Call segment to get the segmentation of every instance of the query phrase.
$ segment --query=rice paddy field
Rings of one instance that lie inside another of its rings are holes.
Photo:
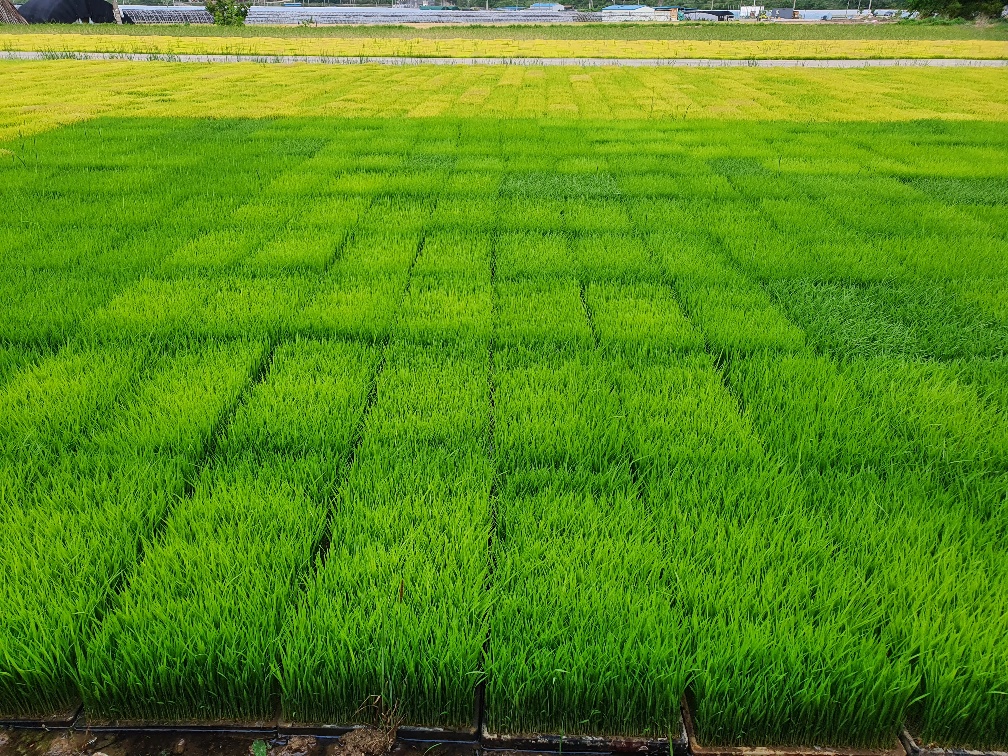
[[[1008,40],[990,39],[764,39],[643,39],[521,39],[502,36],[441,38],[406,35],[398,36],[288,36],[283,29],[273,29],[275,36],[190,36],[180,29],[175,35],[161,34],[79,32],[72,29],[68,31],[34,30],[18,33],[6,30],[0,34],[0,50],[45,52],[54,55],[79,52],[167,55],[209,54],[272,56],[354,56],[524,58],[700,58],[752,60],[780,58],[817,60],[826,59],[913,59],[936,58],[998,60],[1008,58]]]
[[[905,725],[925,743],[1003,749],[1008,743],[1008,95],[1002,71],[675,71],[284,67],[49,61],[0,64],[0,574],[0,714],[37,716],[83,703],[89,718],[154,722],[256,720],[343,724],[366,721],[375,695],[412,725],[467,729],[480,714],[489,732],[677,736],[684,694],[703,744],[890,746]]]
[[[273,56],[396,56],[401,57],[588,58],[839,59],[943,58],[1008,59],[1008,23],[939,25],[906,21],[870,24],[834,24],[588,23],[529,26],[467,26],[454,24],[440,27],[372,26],[281,27],[277,26],[150,26],[68,25],[57,27],[0,27],[0,52],[27,51],[60,54],[87,52],[164,55],[211,54]]]

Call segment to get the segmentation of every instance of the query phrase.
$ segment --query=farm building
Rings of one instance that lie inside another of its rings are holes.
[[[735,16],[733,12],[728,10],[714,10],[686,9],[683,14],[686,20],[695,21],[728,21],[734,19]]]
[[[603,21],[619,22],[634,21],[651,21],[655,20],[655,8],[645,5],[611,5],[601,9],[601,16]]]
[[[680,15],[682,9],[676,6],[661,6],[655,8],[655,21],[674,21],[681,20]]]

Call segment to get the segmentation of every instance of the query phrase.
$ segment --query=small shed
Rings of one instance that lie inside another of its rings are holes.
[[[645,5],[611,5],[601,9],[601,17],[603,21],[616,22],[639,21],[651,21],[655,20],[655,11],[653,7]]]

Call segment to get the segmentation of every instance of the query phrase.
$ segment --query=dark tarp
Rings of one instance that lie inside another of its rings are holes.
[[[103,0],[29,0],[19,8],[20,14],[30,23],[74,23],[78,21],[100,23],[116,23],[112,4]]]

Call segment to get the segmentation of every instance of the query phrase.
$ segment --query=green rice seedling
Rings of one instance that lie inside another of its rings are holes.
[[[66,226],[48,224],[31,229],[22,229],[7,260],[8,265],[17,269],[34,271],[39,270],[84,269],[94,268],[96,260],[106,257],[129,237],[127,232],[114,224],[109,228],[96,227],[92,222],[71,219]]]
[[[248,256],[264,239],[256,228],[250,229],[244,225],[236,225],[210,231],[192,240],[166,258],[161,267],[164,274],[190,274],[204,272],[211,273],[216,271],[230,269],[239,261]]]
[[[267,357],[265,343],[257,340],[240,339],[232,341],[218,341],[207,344],[182,345],[175,351],[165,350],[154,359],[155,370],[136,383],[134,397],[105,420],[103,428],[92,435],[91,444],[109,455],[127,454],[145,457],[158,455],[185,460],[191,466],[201,459],[221,425],[223,413],[229,412],[239,399],[247,381]]]
[[[724,149],[725,145],[715,146],[707,150],[706,161],[708,170],[714,173],[725,177],[729,183],[739,194],[753,196],[765,196],[769,187],[775,188],[782,194],[786,193],[783,186],[774,187],[771,178],[773,174],[767,164],[765,147],[761,144],[755,143],[745,148],[733,145],[731,149]]]
[[[820,212],[813,198],[802,191],[801,204],[813,211],[805,213],[796,213],[794,197],[785,200],[765,198],[761,199],[756,212],[769,230],[777,233],[786,246],[800,246],[826,242],[852,244],[859,240],[856,230],[831,214]],[[801,256],[807,260],[812,256],[806,254]]]
[[[924,280],[954,278],[962,276],[983,277],[996,277],[1004,275],[1005,242],[989,233],[961,236],[951,232],[929,235],[891,234],[883,238],[870,240],[871,254],[900,261],[913,276]]]
[[[985,236],[990,230],[988,225],[971,217],[952,205],[935,203],[927,198],[911,195],[906,197],[883,216],[864,217],[865,213],[854,213],[849,209],[837,208],[838,216],[863,238],[877,240],[895,239],[908,237],[918,239],[937,236],[946,237],[960,237],[971,240]],[[975,178],[970,181],[977,186],[984,186],[986,182],[982,179]],[[915,182],[911,179],[906,188],[912,188]],[[836,198],[830,198],[834,205]]]
[[[446,195],[457,198],[455,202],[447,203],[440,203],[433,217],[435,221],[443,219],[446,226],[462,226],[473,224],[480,228],[484,222],[490,227],[496,219],[496,199],[498,195],[503,172],[495,155],[487,153],[471,155],[468,159],[463,156],[456,157],[454,169],[445,178],[443,189]],[[465,222],[450,222],[457,217]]]
[[[297,174],[283,176],[281,181],[271,186],[268,192],[261,193],[255,200],[244,203],[232,210],[223,220],[226,232],[247,230],[250,236],[268,237],[270,233],[288,226],[294,217],[303,209],[304,198],[299,196],[287,197],[292,179],[296,185]]]
[[[849,529],[863,511],[870,512],[882,494],[877,483],[851,502],[834,491],[828,500],[838,509],[856,506],[839,528],[806,502],[808,496],[800,482],[763,463],[730,474],[733,480],[716,480],[707,494],[695,481],[677,481],[669,492],[689,513],[684,542],[694,544],[692,551],[678,556],[685,579],[677,604],[684,608],[695,646],[691,653],[695,720],[702,743],[853,743],[866,746],[891,744],[918,686],[911,649],[890,626],[896,608],[887,601],[885,571],[880,568],[878,544],[868,546]]]
[[[911,730],[925,742],[960,747],[965,744],[995,749],[1006,740],[1005,670],[998,660],[1004,657],[1008,632],[1008,608],[1004,599],[1008,589],[1005,567],[1008,561],[1002,534],[1005,528],[1004,483],[988,483],[995,504],[980,517],[960,507],[948,508],[928,523],[933,534],[941,534],[940,541],[932,535],[931,554],[924,576],[932,590],[911,596],[911,606],[917,621],[907,630],[919,644],[923,697],[909,717]]]
[[[569,236],[559,233],[540,234],[535,232],[505,232],[498,236],[496,246],[496,274],[499,279],[534,279],[571,276],[573,268],[573,261]]]
[[[491,468],[485,450],[489,412],[486,350],[477,346],[435,349],[394,342],[377,386],[374,407],[367,418],[351,471],[337,498],[331,528],[331,545],[304,597],[287,619],[282,657],[284,714],[295,721],[357,722],[369,720],[372,714],[364,705],[375,696],[411,724],[460,727],[472,723],[475,686],[480,679],[479,660],[485,634]]]
[[[166,256],[187,245],[196,234],[202,230],[191,216],[183,223],[178,219],[169,217],[154,220],[148,227],[129,236],[121,242],[90,262],[88,267],[100,271],[109,271],[108,275],[116,275],[130,282],[157,269]]]
[[[1003,244],[1008,242],[1008,233],[1005,229],[1008,221],[1008,207],[1001,205],[972,205],[959,208],[962,214],[980,221],[986,225],[987,233],[999,240]]]
[[[397,335],[412,341],[442,342],[454,340],[486,342],[490,336],[493,324],[492,313],[492,292],[488,283],[465,282],[446,283],[452,279],[428,277],[414,277],[405,296],[394,330]]]
[[[380,231],[355,230],[345,245],[341,254],[334,267],[337,272],[346,277],[354,277],[366,280],[371,277],[394,276],[406,276],[420,249],[424,237],[416,234],[404,233],[392,226]]]
[[[0,395],[2,425],[0,454],[6,462],[27,464],[37,469],[56,464],[63,455],[72,451],[81,441],[93,435],[101,423],[115,407],[120,393],[128,391],[136,378],[146,354],[141,348],[91,348],[75,345],[25,368],[7,380]]]
[[[922,697],[915,707],[917,724],[943,742],[993,742],[999,739],[998,675],[978,661],[968,663],[969,677],[963,677],[963,657],[951,648],[979,648],[998,658],[1004,611],[992,592],[1001,590],[1003,547],[990,541],[1003,512],[1004,486],[983,472],[1003,469],[1005,432],[998,414],[969,387],[957,381],[955,368],[893,361],[858,361],[839,369],[823,360],[788,356],[732,365],[732,379],[771,448],[783,453],[815,482],[811,503],[838,524],[837,537],[869,539],[863,543],[844,547],[866,564],[877,562],[887,584],[879,590],[883,620],[900,659],[920,659]],[[969,610],[958,603],[964,586],[978,599]],[[902,558],[908,543],[914,545],[913,554],[931,554],[927,560]],[[757,396],[748,388],[757,374],[764,392]],[[895,523],[869,525],[881,514]],[[770,395],[786,396],[788,407],[770,399]],[[842,511],[857,502],[860,513]],[[962,642],[970,634],[978,645]]]
[[[855,362],[849,370],[866,385],[873,404],[881,407],[886,416],[893,417],[895,436],[917,453],[927,466],[951,485],[968,482],[981,471],[1002,472],[1008,459],[1008,423],[997,407],[985,402],[976,387],[961,380],[954,365],[906,362],[861,365]]]
[[[333,177],[339,174],[341,161],[328,159],[338,148],[330,143],[314,154],[306,164],[298,166],[298,170],[283,175],[281,180],[270,186],[269,202],[279,208],[289,208],[286,213],[288,220],[293,220],[292,215],[300,215],[307,203],[329,194]]]
[[[86,651],[84,696],[91,710],[111,716],[152,720],[268,716],[272,711],[273,676],[279,620],[324,531],[326,507],[305,493],[316,471],[303,461],[273,456],[253,463],[240,459],[203,475],[192,498],[177,503],[160,539],[145,550],[144,558]]]
[[[385,156],[372,154],[364,156],[354,156],[352,168],[344,170],[333,175],[329,187],[329,191],[338,196],[356,199],[367,199],[369,206],[371,198],[380,195],[387,183],[389,174],[376,170],[368,170],[364,160],[381,160]]]
[[[764,280],[803,278],[830,281],[876,282],[905,276],[905,263],[898,257],[880,254],[854,232],[833,221],[814,205],[807,204],[802,212],[809,213],[815,221],[814,225],[803,227],[790,217],[796,213],[793,203],[786,200],[761,202],[757,212],[762,221],[729,224],[720,234],[729,258],[751,277]]]
[[[976,305],[959,297],[956,285],[930,283],[857,285],[829,284],[798,280],[769,286],[776,300],[794,323],[799,324],[818,351],[842,358],[884,356],[924,359],[949,359],[996,356],[1003,354],[1008,346],[1008,324],[998,323]]]
[[[496,194],[484,197],[481,193],[488,188],[486,184],[493,181],[493,177],[473,173],[464,175],[452,174],[448,179],[444,192],[446,196],[439,203],[431,215],[429,229],[455,234],[461,229],[480,234],[489,234],[495,230],[499,219],[499,209],[496,202]]]
[[[409,181],[433,178],[437,179],[453,171],[457,163],[456,148],[459,140],[441,137],[433,137],[411,145],[403,154],[400,169],[407,176]],[[424,186],[420,194],[427,195],[431,193]]]
[[[402,444],[398,447],[364,446],[339,498],[332,524],[333,539],[325,561],[287,625],[282,659],[284,714],[295,721],[368,722],[372,714],[363,706],[376,695],[413,725],[464,727],[472,722],[475,684],[480,680],[479,659],[485,635],[489,481],[492,476],[482,451]]]
[[[672,139],[676,132],[671,129],[658,128],[645,131],[648,138],[660,143],[645,151],[636,150],[631,143],[622,138],[599,140],[595,142],[593,151],[605,156],[604,169],[612,172],[622,184],[623,180],[644,174],[663,174],[667,183],[674,185],[674,181],[667,181],[669,176],[677,176],[695,172],[703,166],[691,157],[690,150]],[[650,192],[642,193],[650,197]]]
[[[613,368],[620,393],[622,420],[627,430],[628,446],[644,488],[671,478],[689,481],[705,466],[743,469],[760,461],[764,455],[762,441],[749,420],[743,416],[737,399],[727,390],[709,355],[695,351],[658,361],[647,355],[631,354],[628,359],[614,360]]]
[[[191,276],[175,279],[142,278],[133,284],[90,317],[84,328],[91,337],[101,339],[151,339],[168,341],[196,336],[215,338],[276,334],[289,328],[294,313],[303,300],[305,289],[303,280],[293,277],[252,278],[234,275],[222,277]]]
[[[888,663],[887,648],[894,648],[898,638],[866,642],[863,630],[850,622],[872,616],[864,611],[873,599],[856,590],[865,578],[848,564],[848,552],[837,550],[837,543],[855,540],[861,530],[850,528],[851,519],[824,522],[801,479],[786,472],[761,436],[761,426],[748,418],[706,355],[699,354],[663,365],[627,361],[618,375],[631,450],[645,499],[675,530],[667,545],[670,600],[683,633],[682,665],[694,700],[693,711],[701,743],[882,742],[893,736],[918,681],[909,671],[909,652],[895,666]],[[822,502],[835,502],[840,494],[822,495]],[[870,514],[875,502],[867,497],[862,504]],[[859,545],[853,553],[878,556]]]
[[[421,228],[427,224],[423,209],[432,210],[435,203],[430,203],[430,199],[435,196],[443,186],[447,173],[438,166],[431,171],[425,166],[418,166],[420,170],[411,170],[411,159],[407,157],[402,168],[390,174],[383,189],[389,200],[389,208],[395,208],[392,213],[398,213],[404,210],[403,219],[407,217],[418,224],[415,228]],[[420,156],[411,156],[415,159]],[[379,206],[385,205],[382,201]]]
[[[277,237],[263,245],[247,261],[244,267],[250,270],[270,272],[294,270],[317,272],[324,270],[339,252],[345,240],[346,230],[341,233],[337,227],[334,234],[332,230],[320,231],[316,229],[280,232]]]
[[[643,204],[630,208],[631,215],[639,222],[644,221],[649,225],[652,220],[661,221],[668,216],[661,212],[662,200],[669,199],[692,206],[696,202],[720,202],[738,198],[738,193],[724,177],[706,171],[693,161],[680,159],[667,164],[662,160],[662,165],[649,172],[626,172],[619,176],[619,185],[622,193],[628,197],[640,197]]]
[[[674,352],[700,350],[704,347],[703,338],[683,314],[670,287],[663,284],[643,284],[625,285],[609,283],[593,284],[587,287],[586,300],[591,311],[594,328],[598,332],[600,346],[613,352],[645,356],[661,361]]]
[[[78,700],[79,649],[110,597],[111,588],[120,573],[132,564],[140,541],[167,506],[171,492],[182,486],[181,472],[171,462],[116,460],[113,464],[107,456],[78,455],[35,477],[30,484],[33,500],[6,507],[0,525],[7,546],[0,557],[5,577],[1,590],[6,609],[0,624],[0,640],[4,661],[0,678],[0,708],[6,713],[36,716],[64,710]],[[23,499],[27,480],[11,481],[11,488]]]
[[[414,271],[417,276],[446,279],[454,283],[488,283],[490,276],[491,238],[487,235],[477,235],[468,229],[464,231],[435,232],[425,235],[422,255],[418,258]]]
[[[586,234],[579,237],[573,245],[574,269],[582,280],[591,281],[612,281],[628,283],[652,281],[657,278],[660,270],[653,260],[647,245],[641,239],[624,234],[610,233],[606,234]]]
[[[0,713],[54,710],[83,695],[90,715],[165,719],[267,716],[281,699],[287,717],[332,724],[369,719],[361,704],[377,694],[414,724],[469,726],[476,686],[486,684],[486,721],[493,730],[656,735],[678,732],[677,700],[688,691],[702,743],[890,746],[903,723],[924,740],[957,747],[1005,745],[1005,508],[1008,437],[1004,370],[1004,129],[994,122],[833,123],[678,121],[689,100],[713,117],[716,105],[666,71],[652,120],[612,131],[544,107],[558,91],[583,117],[641,110],[641,92],[591,75],[503,69],[484,81],[452,79],[423,107],[419,95],[385,113],[415,116],[453,106],[475,116],[361,120],[357,95],[339,96],[345,119],[100,119],[9,141],[0,157],[2,311],[0,318],[0,522]],[[363,93],[388,88],[387,75],[361,70]],[[542,120],[475,117],[476,110],[512,115],[517,108]],[[973,117],[986,112],[967,97],[960,115]],[[871,91],[892,103],[896,84]]]
[[[674,282],[691,281],[700,284],[736,284],[741,282],[742,277],[731,264],[725,261],[716,241],[706,232],[694,230],[685,223],[683,227],[651,232],[644,228],[644,238],[666,279]]]
[[[922,177],[910,180],[907,184],[915,190],[944,205],[963,206],[987,206],[991,207],[1008,205],[1008,184],[1003,177],[986,176],[982,177],[943,177]]]
[[[632,223],[623,202],[614,197],[608,200],[582,201],[573,201],[567,204],[563,217],[566,230],[571,233],[588,235],[605,233],[614,234],[628,234],[632,228]]]
[[[558,162],[552,168],[558,178],[569,178],[579,181],[594,181],[598,185],[608,184],[610,177],[601,172],[608,171],[609,164],[608,155],[604,152],[585,154],[583,150],[576,149],[570,150],[563,147],[558,147],[554,151]]]
[[[659,235],[669,231],[695,231],[702,234],[703,229],[692,227],[695,225],[693,207],[689,199],[676,197],[670,198],[663,196],[659,191],[652,195],[638,196],[626,199],[625,204],[631,220],[638,232],[646,232]],[[666,175],[659,178],[667,185],[674,186],[679,176],[671,177]]]
[[[450,182],[460,181],[464,187],[476,195],[495,197],[499,194],[500,179],[506,165],[504,156],[496,146],[463,144],[457,146],[455,152],[456,158],[455,169],[449,177]]]
[[[8,712],[39,714],[62,708],[79,696],[83,645],[103,616],[122,574],[130,569],[140,548],[193,471],[222,413],[228,408],[262,354],[262,345],[238,343],[156,357],[144,366],[145,350],[106,349],[109,370],[100,371],[99,353],[80,351],[75,358],[85,360],[86,368],[64,360],[63,368],[72,370],[60,392],[53,394],[61,375],[42,362],[15,392],[36,426],[30,465],[5,452],[4,473],[10,483],[0,521],[4,540],[12,545],[2,555],[5,578],[2,589],[6,610],[0,625],[0,643],[5,661],[0,672],[0,708]],[[36,401],[24,402],[29,377]],[[30,439],[24,424],[19,436]],[[42,397],[49,408],[37,406]],[[43,382],[40,368],[49,373]]]
[[[107,269],[116,267],[115,250],[138,233],[143,233],[165,222],[165,216],[184,219],[190,233],[185,236],[192,242],[174,249],[165,249],[159,257],[169,257],[166,263],[172,271],[192,265],[226,266],[246,252],[251,244],[277,220],[276,205],[271,209],[268,202],[260,204],[259,211],[234,212],[235,205],[244,203],[251,190],[269,189],[271,179],[281,165],[276,160],[262,155],[253,139],[231,150],[233,159],[220,159],[220,145],[196,139],[185,147],[191,153],[196,143],[195,159],[187,162],[163,155],[152,164],[124,166],[124,174],[105,190],[89,181],[89,191],[103,198],[96,210],[90,209],[89,226],[94,226],[94,238],[100,242],[100,247],[86,248],[90,229],[75,228],[75,245],[53,244],[51,248],[73,253],[67,260]],[[242,174],[242,164],[233,160],[235,151],[242,157],[259,158],[256,171]],[[195,196],[194,185],[208,196]],[[224,228],[220,227],[222,214],[226,219]],[[126,234],[117,238],[111,230]],[[78,202],[79,207],[88,207],[87,203]]]
[[[577,352],[590,346],[593,339],[577,282],[570,278],[562,279],[499,281],[497,286],[496,337],[500,343],[533,348],[541,344],[547,347],[566,346]]]
[[[428,223],[435,204],[429,197],[393,193],[391,187],[395,180],[395,174],[391,174],[383,186],[383,190],[390,193],[377,197],[360,221],[359,226],[364,234],[387,234],[391,228],[398,234],[421,234]],[[432,194],[438,190],[436,184],[432,190]]]
[[[295,326],[298,331],[311,335],[356,338],[372,341],[378,341],[388,334],[393,326],[407,280],[406,275],[377,275],[372,278],[346,277],[337,272],[318,281],[314,295],[297,316]]]
[[[804,334],[775,307],[763,289],[757,284],[739,282],[727,285],[711,284],[684,280],[679,283],[679,292],[690,319],[699,326],[711,348],[724,353],[745,353],[757,350],[772,349],[787,352],[801,351],[804,346]]]
[[[612,371],[602,359],[590,353],[569,353],[544,347],[535,351],[516,348],[503,349],[496,355],[495,428],[495,448],[500,471],[510,473],[529,468],[550,467],[600,473],[624,460],[626,437],[619,399],[614,387]]]
[[[489,370],[486,344],[478,341],[464,342],[435,347],[397,339],[390,347],[381,377],[375,388],[375,404],[369,415],[361,443],[365,451],[372,442],[385,446],[421,443],[435,447],[483,449],[487,440],[487,425],[489,421]]]
[[[678,703],[685,685],[684,640],[674,603],[667,543],[677,535],[654,509],[626,489],[594,494],[568,475],[556,472],[536,493],[514,494],[505,487],[498,502],[499,538],[495,545],[496,565],[492,592],[493,608],[487,664],[487,726],[492,732],[527,733],[670,735],[676,732],[679,724]]]
[[[276,689],[277,639],[283,617],[326,532],[330,493],[365,401],[371,371],[368,348],[338,343],[296,342],[277,350],[269,377],[255,388],[220,442],[215,462],[205,469],[191,496],[176,502],[160,538],[148,548],[87,651],[85,697],[92,709],[108,715],[157,719],[268,716]]]
[[[884,360],[856,361],[840,366],[828,358],[771,354],[733,363],[730,376],[732,386],[775,446],[798,464],[811,466],[822,472],[870,467],[875,470],[917,469],[949,484],[987,470],[1000,470],[1005,454],[1006,426],[996,409],[983,401],[974,388],[958,379],[954,367]]]
[[[589,476],[556,464],[556,471],[529,474],[541,461],[526,450],[527,462],[507,476],[500,495],[495,599],[488,665],[488,724],[497,731],[667,735],[678,730],[678,703],[689,676],[692,644],[679,595],[690,571],[674,553],[689,550],[688,539],[677,549],[684,513],[696,511],[696,488],[704,479],[709,490],[727,491],[712,470],[735,464],[735,475],[760,460],[761,447],[706,355],[698,354],[683,361],[670,360],[666,365],[649,364],[647,359],[608,362],[604,378],[620,417],[612,423],[624,431],[623,453],[633,460],[634,473],[619,475],[626,462],[614,454],[598,475]],[[507,471],[510,451],[500,429],[514,430],[511,366],[513,355],[500,358],[496,401],[499,458]],[[570,406],[587,409],[589,418],[602,414],[587,397],[574,395]],[[683,490],[675,495],[655,484],[675,480]],[[591,434],[584,429],[571,435],[556,432],[557,438],[579,439]],[[547,406],[560,406],[557,395],[547,394]],[[528,417],[546,418],[545,412],[530,412]],[[522,427],[519,437],[528,438],[531,432]]]
[[[980,401],[999,412],[1005,412],[1008,408],[1008,360],[1002,359],[973,359],[955,363],[949,366],[954,373],[957,379],[973,387]]]
[[[162,121],[104,121],[88,135],[86,127],[69,127],[65,135],[77,142],[77,158],[68,161],[64,149],[49,143],[61,144],[62,139],[49,135],[35,138],[36,168],[10,199],[24,209],[13,217],[32,219],[16,235],[17,242],[9,246],[6,260],[34,267],[55,265],[117,273],[125,263],[116,250],[136,235],[164,222],[165,217],[184,217],[191,226],[197,225],[191,206],[192,187],[198,184],[200,191],[247,196],[241,164],[220,158],[221,144],[214,134],[215,125],[197,121],[176,127]],[[230,155],[245,156],[247,143],[229,145]],[[270,166],[263,160],[256,175],[268,174]],[[117,154],[120,146],[130,145],[130,154]],[[144,154],[144,161],[136,161],[135,154]],[[222,130],[235,129],[234,121]],[[236,129],[238,134],[249,129]]]
[[[960,303],[976,308],[986,317],[998,324],[998,332],[1008,321],[1008,281],[1001,279],[967,279],[954,286]]]
[[[371,198],[362,196],[350,196],[328,193],[313,201],[308,207],[297,208],[295,217],[291,219],[290,226],[294,229],[307,231],[312,230],[327,232],[334,236],[339,236],[341,230],[348,233],[356,226],[359,219],[371,204]],[[322,176],[331,181],[336,173],[328,171],[320,159],[318,167]]]
[[[564,216],[553,216],[551,211],[578,212],[576,208],[583,202],[588,201],[589,205],[584,212],[587,218],[595,217],[596,222],[619,217],[619,207],[607,205],[606,200],[617,198],[620,192],[619,185],[609,173],[552,170],[544,165],[550,158],[541,156],[530,156],[525,166],[513,159],[509,163],[507,172],[500,183],[500,194],[529,207],[540,207],[545,214],[541,218],[556,217],[562,221]],[[601,226],[593,226],[588,230],[602,230]],[[525,171],[524,167],[536,169]]]
[[[851,202],[842,195],[846,191],[872,204],[884,201],[894,202],[894,207],[921,201],[920,193],[914,190],[913,186],[899,175],[904,169],[900,160],[905,159],[905,154],[895,163],[888,163],[896,154],[880,155],[878,150],[870,147],[857,148],[853,156],[846,160],[830,158],[827,171],[820,161],[810,156],[803,156],[800,163],[793,161],[788,170],[788,178],[804,196],[823,209],[825,216],[840,222],[856,232],[862,223],[871,227],[884,227],[886,214],[865,213],[865,204]],[[873,170],[867,173],[862,167],[869,161],[873,164]],[[788,155],[781,155],[782,164],[788,159]]]
[[[567,232],[564,216],[570,203],[555,198],[551,195],[545,198],[537,199],[509,193],[506,182],[502,182],[500,204],[501,232],[551,234]]]
[[[280,345],[275,349],[268,380],[258,386],[237,411],[219,445],[219,457],[231,459],[256,454],[264,459],[277,455],[295,458],[316,455],[327,461],[333,469],[326,484],[332,485],[350,447],[364,410],[363,393],[379,356],[376,348],[351,342],[297,339]]]
[[[14,345],[2,345],[0,348],[0,387],[11,375],[15,374],[24,367],[34,361],[39,355],[35,349]]]
[[[68,274],[50,271],[11,271],[0,278],[0,294],[5,304],[0,313],[0,341],[35,344],[39,346],[58,346],[76,335],[81,324],[94,310],[101,307],[129,284],[118,277],[84,274]]]

